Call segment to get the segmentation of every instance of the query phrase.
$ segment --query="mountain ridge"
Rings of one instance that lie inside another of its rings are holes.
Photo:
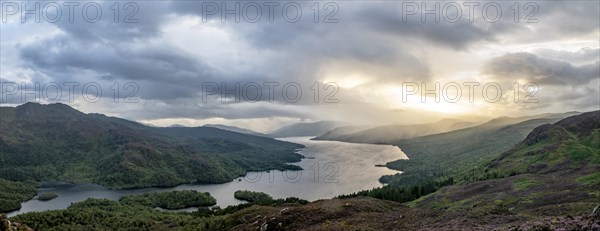
[[[318,136],[342,124],[341,122],[331,121],[317,121],[319,122],[307,123],[297,123],[280,128],[268,134],[269,137],[278,138],[288,137],[307,136]]]
[[[221,129],[234,132],[240,133],[253,135],[260,136],[268,136],[267,134],[261,133],[250,129],[238,127],[236,126],[232,126],[220,124],[206,124],[201,127],[212,127]]]

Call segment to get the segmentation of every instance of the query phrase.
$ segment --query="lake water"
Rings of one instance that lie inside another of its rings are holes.
[[[251,172],[245,176],[224,184],[182,185],[170,188],[149,188],[130,190],[110,190],[98,185],[86,183],[76,184],[46,184],[38,189],[38,194],[49,192],[57,193],[58,197],[49,201],[39,201],[35,199],[23,203],[21,209],[7,214],[9,216],[32,211],[42,211],[68,208],[71,203],[82,201],[88,198],[104,198],[116,200],[125,195],[136,194],[146,192],[158,192],[190,189],[209,193],[217,199],[217,205],[223,207],[243,203],[232,196],[236,190],[247,190],[264,192],[275,198],[297,197],[311,201],[322,199],[328,199],[340,195],[381,186],[378,180],[382,175],[394,174],[398,172],[384,167],[374,166],[398,159],[407,159],[406,155],[397,147],[389,145],[358,144],[332,141],[313,141],[308,137],[283,138],[282,140],[303,144],[307,147],[298,152],[307,158],[295,164],[300,166],[305,170],[299,171],[279,171]],[[194,207],[186,210],[193,211]]]

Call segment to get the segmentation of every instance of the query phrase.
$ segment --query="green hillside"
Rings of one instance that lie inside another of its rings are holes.
[[[399,140],[407,139],[455,130],[474,126],[476,123],[472,122],[468,122],[456,119],[445,119],[437,122],[425,124],[395,125],[389,125],[373,127],[358,126],[340,127],[334,129],[312,139],[315,140],[329,140],[358,143],[389,144]]]
[[[170,186],[184,183],[203,182],[215,183],[228,181],[251,170],[282,169],[292,168],[286,162],[300,161],[301,156],[293,152],[301,146],[268,138],[236,133],[209,127],[187,128],[159,128],[149,127],[133,122],[97,114],[85,114],[62,104],[43,105],[28,103],[17,107],[1,109],[0,160],[2,162],[1,177],[10,180],[55,180],[92,182],[115,188],[159,186]]]
[[[342,124],[343,123],[332,121],[320,121],[312,123],[297,123],[287,126],[283,127],[272,132],[268,136],[277,138],[284,137],[288,137],[311,136],[318,136]]]
[[[497,214],[502,215],[543,216],[552,216],[563,215],[580,216],[589,214],[600,203],[600,135],[600,112],[596,111],[566,118],[554,124],[545,124],[536,128],[520,143],[494,160],[483,166],[484,172],[475,177],[476,181],[445,187],[435,193],[420,199],[412,204],[416,206],[452,212],[468,212],[477,215]]]

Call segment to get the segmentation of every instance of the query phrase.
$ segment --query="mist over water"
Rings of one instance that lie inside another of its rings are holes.
[[[72,203],[82,201],[88,198],[104,198],[116,200],[125,195],[136,194],[146,192],[158,192],[178,190],[195,190],[209,193],[217,199],[217,205],[223,207],[243,203],[232,196],[236,190],[247,190],[264,192],[276,198],[296,197],[312,201],[320,199],[328,199],[340,195],[381,186],[383,185],[377,180],[383,175],[394,174],[398,172],[384,167],[376,167],[376,165],[399,159],[406,159],[407,157],[398,147],[387,145],[360,144],[331,141],[314,141],[307,137],[294,137],[280,139],[287,141],[303,144],[307,147],[298,151],[307,158],[295,164],[305,169],[301,171],[279,171],[251,172],[245,176],[223,184],[193,185],[182,185],[170,188],[149,188],[130,190],[111,190],[95,184],[85,183],[72,185],[64,184],[38,188],[38,194],[46,192],[55,192],[59,197],[49,201],[39,201],[35,199],[22,203],[22,209],[8,214],[10,216],[26,212],[65,209]],[[195,208],[191,208],[186,210],[194,212]]]

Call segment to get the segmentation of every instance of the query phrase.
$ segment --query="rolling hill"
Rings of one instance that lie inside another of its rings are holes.
[[[205,124],[207,125],[203,125],[203,127],[211,127],[229,131],[245,134],[253,135],[258,136],[266,136],[268,135],[258,132],[254,131],[249,129],[237,127],[235,126],[231,126],[219,124]]]
[[[320,122],[308,123],[298,123],[287,126],[280,128],[269,134],[270,137],[278,138],[287,137],[312,136],[317,136],[321,135],[330,130],[341,125],[342,124],[338,122],[328,121],[318,121]]]
[[[330,140],[357,143],[390,143],[399,140],[406,139],[438,133],[450,131],[470,127],[477,124],[474,122],[470,122],[453,119],[445,119],[434,123],[424,124],[400,125],[391,125],[372,127],[359,126],[347,127],[342,127],[334,129],[314,138],[314,140]]]

